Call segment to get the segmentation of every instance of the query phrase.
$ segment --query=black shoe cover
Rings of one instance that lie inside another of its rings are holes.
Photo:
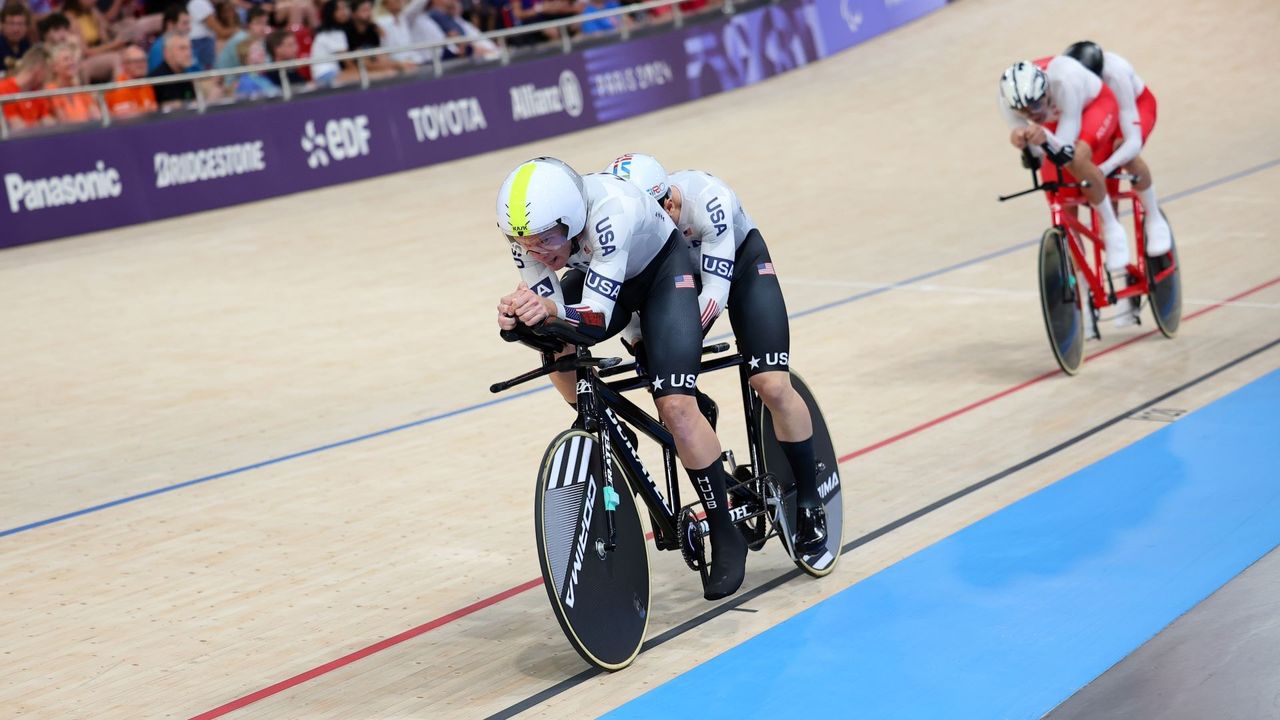
[[[819,554],[825,550],[827,534],[825,508],[821,505],[811,507],[802,507],[798,509],[798,524],[795,540],[795,550],[797,557]]]
[[[704,590],[704,597],[708,600],[717,600],[733,594],[739,589],[745,579],[745,562],[748,549],[746,541],[735,526],[713,530],[711,539],[712,551],[712,560],[710,566],[708,581]]]

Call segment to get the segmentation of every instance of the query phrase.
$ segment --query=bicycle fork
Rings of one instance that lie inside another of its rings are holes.
[[[602,428],[599,418],[591,374],[587,368],[579,367],[576,373],[576,387],[577,407],[582,425],[587,432],[595,434],[597,441],[601,446],[601,459],[604,482],[602,490],[606,527],[606,538],[598,550],[603,558],[603,552],[611,552],[617,548],[616,511],[620,500],[614,485],[612,451],[607,429]],[[578,350],[579,355],[587,351],[580,346]]]

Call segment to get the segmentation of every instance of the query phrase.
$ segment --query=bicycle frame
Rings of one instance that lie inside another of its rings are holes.
[[[1123,288],[1117,289],[1111,287],[1110,276],[1106,273],[1103,256],[1104,241],[1099,230],[1100,220],[1097,212],[1080,197],[1064,198],[1060,192],[1054,191],[1047,192],[1052,224],[1062,230],[1075,265],[1088,286],[1093,306],[1098,309],[1114,304],[1123,299],[1144,296],[1149,292],[1146,268],[1147,263],[1143,225],[1145,211],[1135,191],[1128,190],[1110,194],[1116,204],[1126,201],[1132,202],[1135,231],[1136,261],[1127,265],[1127,271],[1136,281]],[[1090,213],[1090,225],[1085,225],[1078,217],[1078,209],[1084,205]],[[1080,237],[1089,241],[1091,248],[1083,249]],[[1172,271],[1168,270],[1162,273],[1161,279]]]
[[[1078,194],[1066,198],[1062,190],[1088,187],[1087,183],[1066,183],[1061,180],[1041,183],[1038,172],[1040,162],[1032,160],[1028,151],[1024,150],[1024,166],[1031,170],[1033,185],[1031,189],[998,198],[1001,202],[1039,190],[1045,191],[1050,207],[1052,225],[1062,231],[1069,251],[1076,267],[1088,286],[1093,307],[1098,309],[1114,304],[1120,300],[1149,294],[1152,283],[1148,280],[1144,225],[1145,211],[1136,191],[1132,189],[1108,193],[1114,204],[1128,201],[1132,203],[1135,233],[1136,261],[1126,267],[1132,283],[1117,291],[1111,285],[1110,275],[1106,272],[1103,257],[1104,242],[1099,228],[1100,220],[1096,211]],[[1155,284],[1162,282],[1176,271],[1176,259],[1153,279]],[[1078,219],[1078,209],[1084,205],[1090,212],[1090,224],[1086,225]],[[1082,247],[1081,236],[1092,244],[1089,253]],[[1062,164],[1055,162],[1060,179],[1064,171]],[[1136,180],[1131,176],[1123,176],[1131,182]]]
[[[635,369],[633,363],[597,373],[591,366],[577,367],[577,398],[579,415],[588,432],[597,432],[597,419],[604,419],[604,433],[610,442],[602,443],[605,451],[604,468],[606,484],[613,486],[611,459],[617,459],[632,491],[642,499],[653,521],[655,545],[662,550],[679,549],[678,518],[681,508],[674,438],[659,421],[626,398],[621,393],[646,386],[650,380],[643,375],[606,382],[603,377]],[[702,361],[700,374],[735,366],[739,369],[749,450],[753,467],[761,467],[759,443],[751,431],[757,420],[744,360],[739,353]],[[621,431],[619,418],[657,442],[663,451],[666,497],[643,464],[638,451]],[[606,511],[609,533],[608,549],[613,547],[613,511]],[[715,351],[716,345],[704,348],[704,352]],[[579,354],[590,354],[585,348],[579,347]]]

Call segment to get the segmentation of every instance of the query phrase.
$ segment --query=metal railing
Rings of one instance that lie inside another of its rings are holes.
[[[442,77],[447,63],[450,67],[470,64],[471,60],[445,61],[442,57],[444,48],[487,40],[494,42],[498,48],[498,56],[490,61],[505,65],[511,63],[512,55],[507,38],[579,25],[585,22],[614,18],[666,7],[672,8],[671,22],[675,28],[683,27],[686,15],[679,5],[686,0],[651,0],[613,9],[487,32],[474,37],[452,38],[408,45],[345,52],[319,58],[314,57],[223,69],[206,70],[158,77],[10,94],[0,96],[0,141],[10,138],[10,128],[3,111],[4,104],[69,95],[92,94],[99,109],[101,127],[111,126],[113,119],[105,97],[108,92],[139,87],[191,82],[195,93],[195,108],[198,114],[204,114],[211,105],[200,81],[271,72],[277,73],[282,100],[289,101],[294,95],[294,88],[288,76],[288,70],[320,64],[356,62],[360,89],[367,89],[371,82],[368,66],[369,59],[426,51],[430,53],[433,77]],[[633,31],[626,22],[619,22],[619,30],[590,34],[584,37],[593,41],[616,34],[620,40],[627,40]],[[568,31],[558,33],[562,53],[571,53],[575,40]],[[719,12],[730,15],[737,11],[735,0],[721,0]],[[218,105],[235,103],[232,99]]]

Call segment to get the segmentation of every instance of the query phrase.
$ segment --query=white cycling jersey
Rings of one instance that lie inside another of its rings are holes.
[[[607,173],[596,173],[583,176],[584,191],[587,197],[587,215],[584,235],[567,265],[586,273],[582,297],[578,304],[566,305],[558,275],[516,243],[511,243],[513,258],[525,283],[538,295],[554,300],[558,317],[600,336],[609,323],[624,282],[640,274],[659,253],[675,229],[674,223],[652,197],[627,181]]]
[[[668,184],[679,189],[682,199],[679,228],[688,246],[694,265],[700,270],[702,287],[699,299],[702,327],[708,328],[725,308],[733,276],[736,251],[756,225],[742,206],[735,192],[722,180],[706,172],[687,170],[669,174]]]
[[[1137,98],[1141,96],[1146,88],[1145,84],[1128,61],[1122,57],[1108,51],[1104,53],[1102,80],[1113,93],[1117,103],[1120,129],[1123,136],[1123,142],[1109,157],[1098,166],[1104,176],[1123,166],[1139,155],[1143,145],[1141,121],[1137,107]]]
[[[1047,142],[1055,153],[1065,146],[1074,146],[1080,134],[1083,110],[1101,93],[1102,80],[1072,57],[1061,55],[1053,58],[1044,69],[1048,80],[1046,91],[1050,113],[1044,122],[1057,121],[1056,131],[1047,134]],[[1026,127],[1030,122],[1010,108],[998,93],[999,105],[1002,115],[1011,129]],[[1041,148],[1033,147],[1032,151],[1038,156],[1043,154]]]

